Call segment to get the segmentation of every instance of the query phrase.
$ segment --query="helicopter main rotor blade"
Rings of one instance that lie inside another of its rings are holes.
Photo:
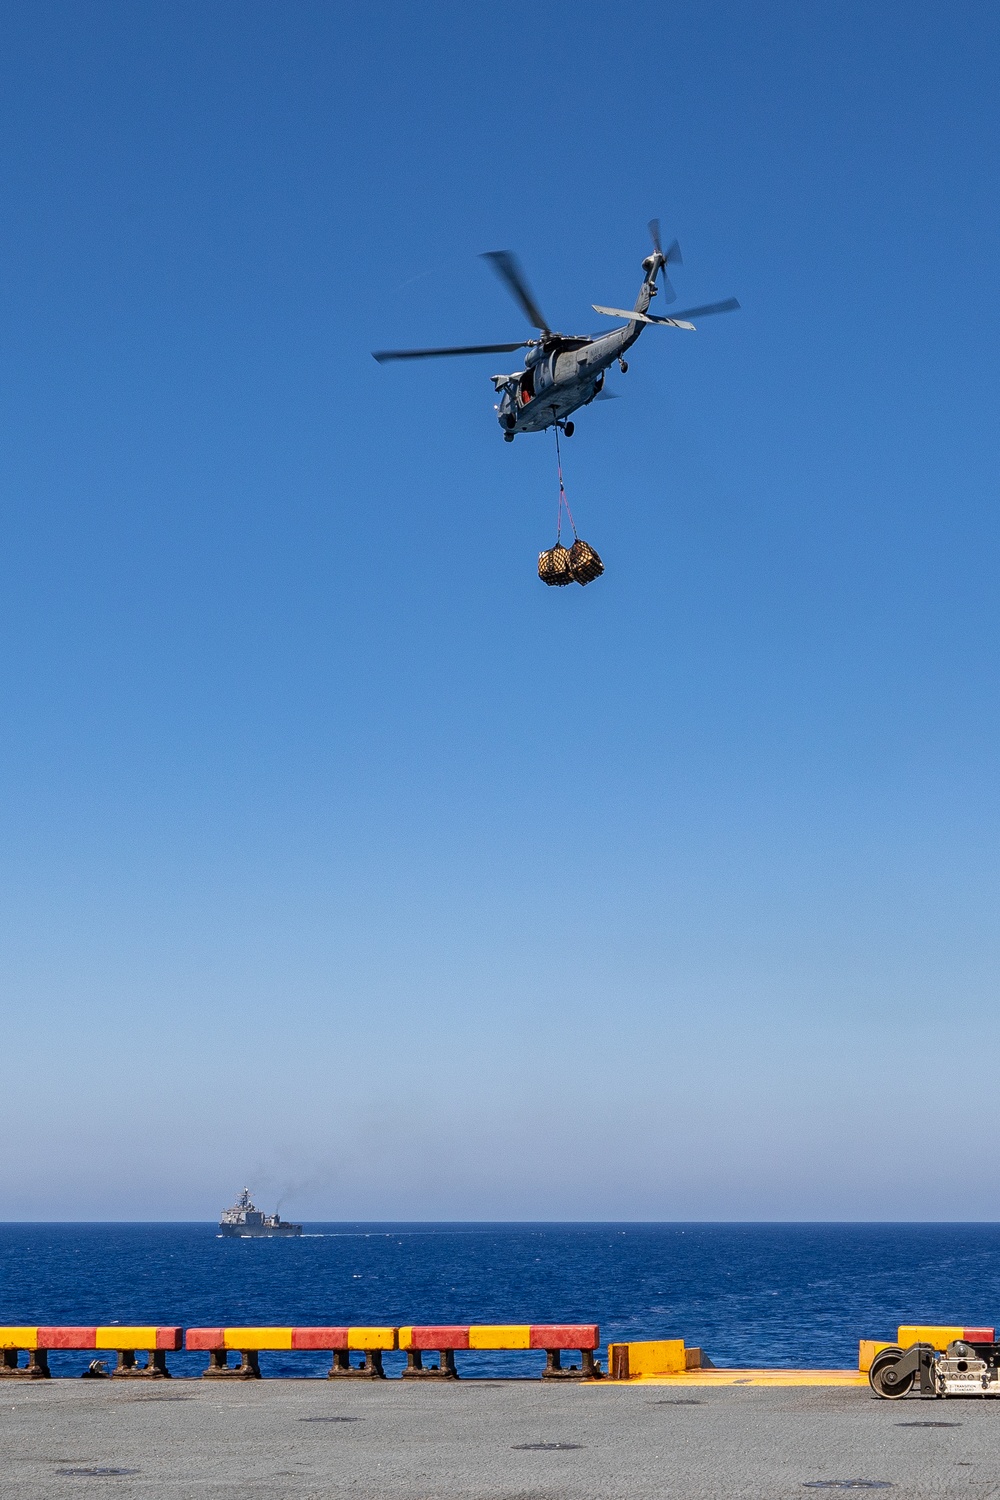
[[[660,222],[657,217],[648,222],[648,229],[652,239],[655,251],[662,255],[661,235],[660,230]]]
[[[536,341],[521,341],[516,343],[510,343],[475,346],[406,350],[395,350],[373,351],[373,357],[377,362],[382,363],[399,360],[512,352],[526,347]]]
[[[489,261],[498,275],[506,284],[531,324],[546,334],[552,332],[529,288],[523,271],[515,255],[510,251],[503,250],[483,253],[482,257]]]

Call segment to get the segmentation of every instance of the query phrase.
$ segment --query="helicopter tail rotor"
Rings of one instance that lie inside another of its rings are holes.
[[[653,280],[659,274],[661,278],[664,300],[668,303],[675,302],[677,295],[667,274],[667,265],[683,265],[681,249],[678,241],[674,239],[664,254],[662,247],[659,218],[649,221],[649,229],[654,247],[652,274]]]

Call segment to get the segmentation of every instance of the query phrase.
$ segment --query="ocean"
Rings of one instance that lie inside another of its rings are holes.
[[[325,1325],[599,1322],[603,1341],[679,1337],[702,1348],[717,1365],[855,1366],[858,1338],[891,1338],[899,1322],[1000,1325],[1000,1224],[312,1224],[296,1240],[219,1239],[214,1223],[12,1224],[0,1225],[0,1324]],[[459,1369],[469,1375],[536,1375],[544,1360],[543,1354],[458,1354]],[[264,1374],[321,1375],[330,1363],[325,1354],[262,1354]],[[174,1374],[198,1374],[207,1356],[179,1353],[168,1358]],[[53,1354],[53,1374],[78,1374],[86,1362],[80,1354]],[[390,1376],[402,1369],[403,1355],[384,1358]]]

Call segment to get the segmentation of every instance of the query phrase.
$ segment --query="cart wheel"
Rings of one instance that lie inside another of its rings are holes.
[[[896,1346],[881,1351],[873,1361],[869,1371],[869,1382],[872,1389],[882,1399],[898,1399],[908,1394],[914,1383],[916,1372],[912,1371],[897,1380],[893,1371],[902,1357],[903,1351]]]

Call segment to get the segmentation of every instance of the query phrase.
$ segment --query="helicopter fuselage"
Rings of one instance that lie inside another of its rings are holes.
[[[496,408],[499,422],[506,435],[539,431],[564,422],[574,411],[592,402],[602,390],[606,371],[623,356],[640,335],[644,325],[635,322],[590,341],[567,339],[545,340],[529,350],[523,371],[491,377],[501,399]]]
[[[519,433],[542,431],[553,425],[562,425],[573,412],[594,400],[602,391],[606,371],[636,342],[646,324],[635,320],[594,339],[578,339],[550,333],[528,351],[524,370],[508,376],[492,376],[496,391],[503,394],[496,408],[499,422],[508,441]],[[643,260],[644,279],[632,311],[643,316],[657,293],[655,278],[662,256]]]

